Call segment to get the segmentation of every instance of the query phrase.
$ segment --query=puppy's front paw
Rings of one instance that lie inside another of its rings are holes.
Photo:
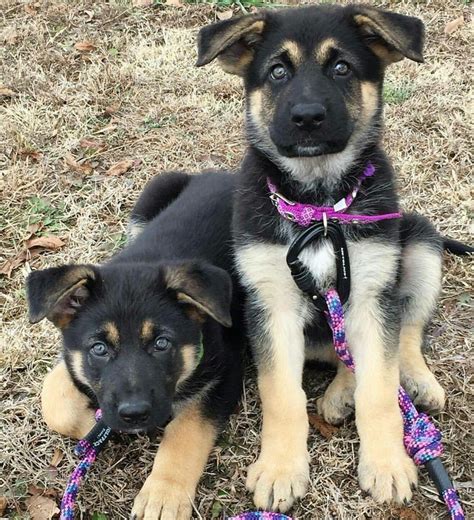
[[[274,511],[286,512],[291,507],[295,500],[303,497],[306,492],[309,480],[309,473],[308,454],[301,456],[292,458],[288,457],[284,462],[281,457],[260,457],[257,461],[248,468],[248,473],[246,485],[248,490],[254,493],[254,502],[256,507],[262,509],[270,509]]]
[[[361,451],[358,473],[360,486],[363,490],[369,492],[377,502],[385,502],[394,501],[399,503],[403,503],[410,500],[412,496],[412,486],[415,486],[417,482],[417,472],[416,467],[402,447],[394,449],[386,448],[386,455],[378,457],[373,457],[367,452]]]
[[[190,520],[192,512],[192,502],[194,495],[194,490],[188,490],[180,484],[171,480],[157,478],[150,475],[147,479],[141,490],[135,499],[131,516],[132,520]]]
[[[434,376],[430,371],[425,372],[427,373],[402,376],[402,383],[405,389],[412,399],[416,407],[424,411],[433,413],[443,411],[445,404],[445,392]]]

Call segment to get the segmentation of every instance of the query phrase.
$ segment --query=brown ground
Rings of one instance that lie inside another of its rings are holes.
[[[20,250],[31,223],[42,222],[47,226],[36,234],[55,234],[67,243],[61,250],[45,254],[14,270],[11,278],[1,277],[3,376],[0,389],[3,408],[1,448],[4,468],[0,473],[0,495],[8,496],[7,518],[30,518],[24,511],[28,483],[61,491],[75,461],[71,454],[74,443],[47,431],[41,420],[38,397],[42,378],[57,356],[60,336],[48,322],[30,327],[25,314],[24,278],[29,270],[67,262],[97,262],[107,257],[123,243],[127,214],[146,180],[163,169],[199,170],[206,167],[237,167],[243,151],[242,94],[238,79],[224,75],[215,65],[203,70],[194,69],[196,28],[216,17],[212,6],[133,8],[128,0],[96,1],[41,0],[28,4],[14,0],[2,0],[0,18],[0,160],[2,204],[0,214],[0,264]],[[425,3],[392,0],[379,3],[422,17],[427,25],[426,64],[401,63],[394,66],[387,77],[386,144],[396,166],[404,206],[428,214],[441,232],[469,241],[469,220],[473,212],[469,168],[472,164],[472,129],[467,106],[471,92],[470,29],[467,24],[449,36],[442,33],[446,23],[468,12],[464,2],[435,0]],[[447,410],[438,418],[445,440],[447,465],[464,501],[467,512],[474,516],[472,450],[473,382],[472,345],[470,341],[472,270],[470,261],[446,256],[444,290],[430,334],[432,344],[426,356],[448,394]],[[312,478],[308,494],[293,512],[297,519],[336,518],[446,518],[425,475],[408,510],[378,505],[361,494],[355,476],[357,441],[353,422],[348,422],[329,441],[313,430],[311,434]],[[251,500],[244,487],[245,468],[257,456],[260,413],[252,375],[247,380],[241,409],[221,438],[198,491],[196,518],[212,519],[251,508]],[[107,518],[96,514],[94,520],[126,518],[133,499],[150,468],[156,446],[145,439],[127,439],[106,448],[80,495],[81,518],[91,518],[93,512],[107,513]],[[310,410],[327,383],[327,376],[311,369],[307,382]],[[136,162],[122,177],[106,176],[109,166],[127,158]],[[98,139],[107,146],[106,150],[79,146],[82,138]],[[57,470],[48,467],[56,447],[65,454]],[[94,48],[87,53],[75,49],[76,42],[92,41]],[[84,168],[65,164],[69,152]]]

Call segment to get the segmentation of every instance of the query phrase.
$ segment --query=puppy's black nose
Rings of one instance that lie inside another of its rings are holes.
[[[322,105],[318,103],[312,103],[310,104],[295,104],[291,110],[291,120],[299,129],[310,131],[321,125],[326,116],[326,108]]]
[[[118,409],[118,413],[122,420],[128,423],[135,424],[140,424],[145,422],[150,416],[151,406],[148,402],[144,401],[139,401],[135,402],[126,402],[119,405]]]

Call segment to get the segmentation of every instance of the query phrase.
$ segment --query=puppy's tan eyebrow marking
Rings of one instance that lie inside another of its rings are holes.
[[[143,342],[147,342],[151,340],[153,338],[154,330],[154,326],[152,321],[150,320],[145,320],[142,324],[140,335],[141,338]]]
[[[322,66],[328,59],[332,50],[338,48],[337,41],[332,37],[323,40],[317,45],[314,52],[316,60]]]
[[[285,40],[282,44],[280,49],[280,53],[286,52],[293,65],[297,66],[301,64],[303,60],[303,53],[301,48],[298,43],[292,40]]]
[[[112,322],[106,322],[104,325],[104,329],[106,336],[107,341],[113,345],[113,346],[118,347],[120,341],[120,337],[118,329],[116,325]]]

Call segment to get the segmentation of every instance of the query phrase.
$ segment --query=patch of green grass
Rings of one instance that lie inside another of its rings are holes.
[[[37,196],[33,196],[28,201],[28,223],[31,224],[42,223],[48,232],[63,230],[68,219],[64,214],[65,206],[63,203],[53,206],[47,200]]]
[[[108,516],[106,514],[98,512],[94,512],[92,516],[91,520],[108,520]]]
[[[385,102],[391,104],[400,104],[404,102],[412,96],[414,90],[412,86],[408,84],[395,85],[390,83],[386,83],[384,87],[383,94]]]
[[[211,508],[211,519],[215,520],[213,519],[221,518],[221,515],[223,510],[223,506],[220,502],[216,501],[214,501]]]
[[[176,117],[172,116],[166,116],[156,119],[157,118],[149,117],[145,118],[142,124],[142,129],[145,133],[155,129],[163,128],[164,127],[173,125],[176,121]]]

